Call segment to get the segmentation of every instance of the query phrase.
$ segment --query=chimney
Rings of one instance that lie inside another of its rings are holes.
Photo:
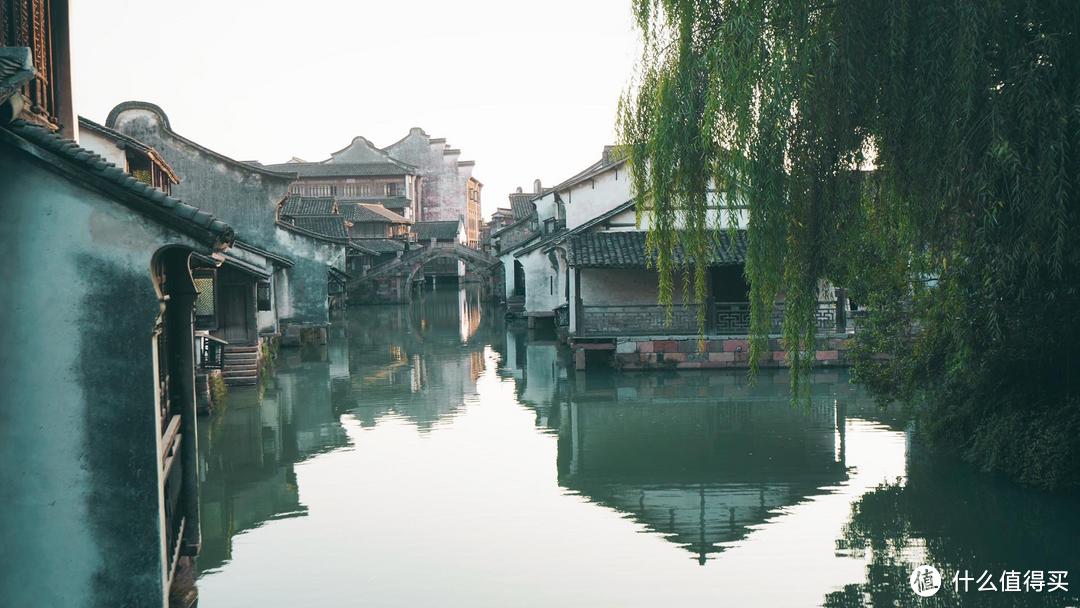
[[[615,145],[607,145],[603,147],[602,159],[602,163],[605,165],[610,164],[613,160],[613,153],[615,149]]]
[[[518,193],[519,194],[523,192],[523,190],[521,186],[518,186],[516,189],[516,193]]]
[[[542,184],[540,179],[535,179],[533,185],[535,194],[539,194],[542,193],[543,189]]]

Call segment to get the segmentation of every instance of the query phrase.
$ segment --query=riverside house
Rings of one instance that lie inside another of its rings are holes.
[[[180,181],[172,187],[175,193],[227,220],[241,234],[241,251],[230,258],[223,272],[201,273],[196,277],[214,289],[215,297],[205,301],[206,309],[200,313],[205,327],[230,343],[226,356],[234,361],[234,373],[246,382],[252,382],[251,372],[257,369],[250,356],[258,357],[262,341],[279,335],[285,345],[299,344],[303,340],[325,345],[332,287],[342,284],[346,247],[343,239],[326,239],[319,233],[282,225],[278,220],[278,210],[297,174],[270,170],[256,164],[238,161],[205,147],[176,133],[163,109],[148,102],[130,101],[121,103],[110,112],[105,126],[153,147],[172,167]]]
[[[746,247],[745,212],[736,208],[733,227],[726,201],[713,193],[712,224],[718,226],[709,253],[706,303],[698,305],[682,289],[681,281],[676,280],[670,313],[659,302],[659,278],[646,247],[648,220],[637,223],[627,164],[607,146],[601,160],[557,186],[546,190],[537,183],[532,194],[515,193],[510,195],[511,205],[522,218],[491,235],[503,263],[509,311],[525,316],[532,327],[541,319],[552,319],[575,353],[575,366],[583,370],[591,353],[601,354],[621,369],[745,367],[749,365],[749,290],[744,274]],[[853,329],[844,290],[821,285],[817,316],[818,339],[816,359],[827,366],[845,364],[846,337]],[[773,312],[773,333],[763,365],[783,366],[787,362],[778,338],[783,316],[782,297]],[[673,252],[676,265],[686,267],[681,245]],[[698,318],[703,311],[705,320],[704,336],[699,333]]]
[[[197,255],[194,259],[193,279],[199,292],[195,306],[196,345],[200,363],[196,378],[201,412],[211,406],[208,377],[212,373],[221,373],[227,385],[256,384],[258,376],[258,339],[260,333],[276,335],[278,328],[277,313],[272,296],[273,285],[293,263],[289,258],[266,251],[238,239],[219,261]],[[82,145],[100,155],[132,175],[140,177],[168,194],[180,180],[179,176],[156,150],[140,141],[81,116],[79,122]]]
[[[6,387],[0,399],[0,484],[7,498],[0,514],[0,536],[7,559],[0,575],[7,606],[166,606],[178,569],[200,550],[193,307],[199,294],[191,275],[198,262],[219,264],[235,241],[232,228],[214,216],[166,194],[175,181],[163,164],[139,165],[154,156],[133,143],[130,158],[109,159],[80,146],[80,125],[71,105],[67,2],[43,0],[4,1],[0,41],[0,192],[6,221],[0,224],[0,252],[8,262],[3,269],[0,327],[14,356],[0,358],[0,381]]]

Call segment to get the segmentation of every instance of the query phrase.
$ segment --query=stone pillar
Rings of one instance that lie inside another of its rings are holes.
[[[182,476],[180,506],[186,521],[181,541],[180,554],[190,556],[198,555],[201,544],[199,501],[199,475],[197,439],[197,408],[195,376],[194,304],[197,294],[191,281],[187,265],[187,257],[168,262],[166,284],[169,288],[164,327],[169,347],[169,373],[175,400],[173,404],[180,414],[180,463]]]
[[[569,334],[573,336],[579,332],[579,313],[581,306],[579,289],[580,277],[579,271],[574,267],[569,274],[570,293],[569,300]]]
[[[586,350],[583,348],[578,348],[574,350],[575,369],[579,371],[584,371],[586,368]]]

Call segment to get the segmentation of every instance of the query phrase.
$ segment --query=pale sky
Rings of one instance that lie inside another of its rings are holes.
[[[382,147],[397,141],[414,125],[462,150],[461,160],[476,160],[474,176],[483,183],[483,215],[507,204],[506,195],[519,185],[528,190],[537,176],[548,186],[563,180],[599,158],[603,145],[613,143],[616,102],[631,77],[638,52],[638,36],[632,24],[630,0],[467,0],[451,1],[233,0],[85,0],[73,2],[72,23],[75,103],[77,112],[102,124],[111,108],[121,101],[134,99],[160,104],[177,133],[238,160],[284,162],[294,155],[309,161],[323,160],[361,134]]]

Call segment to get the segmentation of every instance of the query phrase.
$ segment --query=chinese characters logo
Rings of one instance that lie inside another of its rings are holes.
[[[941,573],[933,566],[923,564],[914,569],[909,578],[909,583],[913,592],[922,597],[930,597],[937,593],[941,586]]]

